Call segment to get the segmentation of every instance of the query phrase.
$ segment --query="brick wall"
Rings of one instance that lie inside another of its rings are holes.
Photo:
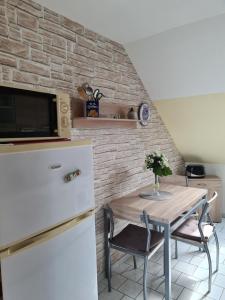
[[[125,194],[137,188],[153,181],[152,173],[143,171],[143,166],[145,153],[158,149],[162,150],[169,158],[175,172],[183,167],[183,162],[175,147],[173,142],[150,99],[123,46],[91,31],[72,21],[29,0],[0,0],[0,81],[21,83],[26,85],[60,89],[70,94],[72,101],[76,101],[78,86],[87,81],[94,87],[99,87],[107,97],[106,102],[124,103],[137,108],[141,101],[149,102],[151,109],[151,121],[148,126],[144,128],[140,126],[136,129],[106,129],[72,130],[73,138],[91,138],[94,146],[95,195],[97,209],[96,216],[98,267],[99,272],[103,269],[103,214],[102,209],[103,205],[114,198]],[[124,222],[117,222],[117,230],[121,227]]]

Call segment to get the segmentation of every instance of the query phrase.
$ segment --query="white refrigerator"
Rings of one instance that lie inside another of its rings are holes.
[[[3,300],[98,300],[97,287],[96,252],[94,206],[92,146],[89,141],[78,141],[76,142],[62,142],[8,146],[0,146],[0,251]]]

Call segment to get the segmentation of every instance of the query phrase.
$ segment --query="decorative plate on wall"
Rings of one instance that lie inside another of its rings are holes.
[[[150,118],[150,108],[148,103],[142,103],[139,107],[138,114],[138,118],[142,126],[147,126],[149,122]]]

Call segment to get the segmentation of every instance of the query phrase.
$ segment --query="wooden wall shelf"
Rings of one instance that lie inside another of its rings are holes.
[[[124,128],[133,129],[137,128],[137,124],[138,120],[126,119],[122,119],[102,118],[89,118],[81,117],[79,118],[74,118],[73,121],[73,128]]]
[[[116,103],[111,103],[105,102],[101,100],[100,103],[100,117],[98,118],[84,117],[85,113],[85,101],[79,99],[75,99],[72,102],[72,124],[73,128],[124,128],[133,129],[137,128],[138,120],[131,119],[127,119],[127,114],[130,108],[133,107],[137,110],[137,107],[131,105],[127,105]],[[114,114],[116,116],[120,115],[120,118],[113,118]]]

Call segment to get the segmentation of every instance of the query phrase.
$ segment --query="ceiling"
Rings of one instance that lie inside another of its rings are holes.
[[[131,42],[180,26],[198,21],[203,19],[212,17],[225,12],[225,0],[138,0],[63,0],[35,0],[39,3],[81,24],[90,29],[116,41],[123,43]]]

